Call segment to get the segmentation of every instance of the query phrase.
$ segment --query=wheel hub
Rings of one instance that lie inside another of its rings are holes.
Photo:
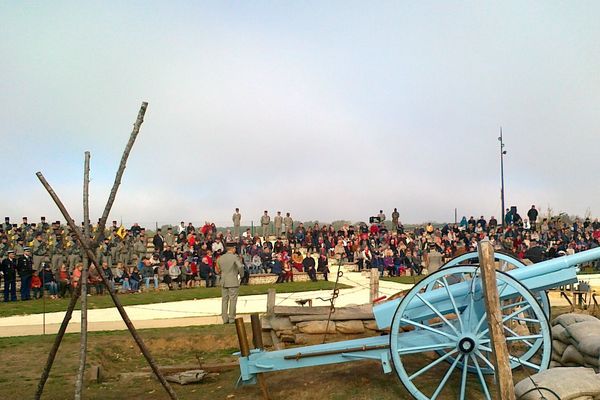
[[[476,343],[474,339],[470,337],[467,336],[467,337],[460,338],[458,342],[457,347],[460,352],[464,354],[469,354],[476,350]]]

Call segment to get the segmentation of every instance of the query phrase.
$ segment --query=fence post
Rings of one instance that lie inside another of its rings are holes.
[[[495,265],[494,249],[489,240],[484,240],[479,242],[478,249],[482,283],[484,293],[483,298],[487,315],[491,345],[493,351],[492,355],[496,376],[498,397],[503,400],[515,400],[514,386],[507,345],[505,337],[497,285]]]
[[[376,268],[371,268],[370,271],[370,303],[374,303],[372,302],[379,297],[379,270]]]

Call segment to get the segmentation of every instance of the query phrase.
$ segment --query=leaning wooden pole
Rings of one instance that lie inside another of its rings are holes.
[[[482,240],[478,245],[479,260],[481,272],[482,284],[484,293],[483,298],[487,315],[487,320],[489,328],[490,340],[490,344],[493,350],[492,355],[496,377],[498,398],[505,400],[515,400],[514,384],[502,319],[503,317],[501,310],[496,277],[494,250],[492,244],[487,240]]]
[[[122,155],[119,167],[117,171],[113,185],[103,212],[99,222],[94,240],[95,246],[99,243],[104,233],[105,226],[113,204],[125,170],[127,161],[132,148],[139,133],[141,126],[144,121],[144,117],[147,109],[148,103],[146,102],[142,102],[137,118],[135,122],[127,144]]]
[[[80,294],[81,282],[80,283],[75,291],[74,291],[63,320],[56,336],[52,347],[48,355],[48,357],[38,384],[34,399],[39,400],[43,392],[44,387],[47,380],[55,358],[59,347],[66,331],[74,309]]]
[[[79,364],[78,372],[75,387],[75,400],[81,400],[83,388],[83,383],[87,351],[87,279],[89,263],[86,255],[83,256],[83,268],[81,276],[81,295],[81,326]],[[83,210],[84,232],[87,241],[90,237],[90,230],[89,226],[90,222],[89,209],[89,182],[90,160],[90,151],[85,151],[84,168],[83,193]]]

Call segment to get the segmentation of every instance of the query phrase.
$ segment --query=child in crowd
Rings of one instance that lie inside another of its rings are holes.
[[[41,280],[38,275],[38,271],[33,271],[33,276],[31,280],[31,287],[33,294],[33,299],[38,299],[42,297],[42,285]]]

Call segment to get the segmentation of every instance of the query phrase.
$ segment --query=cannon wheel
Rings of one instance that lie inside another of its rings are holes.
[[[500,261],[500,271],[506,272],[510,270],[510,264],[517,268],[527,267],[518,258],[508,253],[500,251],[495,251],[494,254],[496,260]],[[463,264],[470,261],[478,262],[479,258],[477,250],[473,252],[469,252],[456,257],[450,260],[440,267],[440,269],[451,267]],[[535,297],[542,307],[548,319],[551,319],[551,308],[548,296],[545,291],[540,291],[535,293]]]
[[[390,333],[390,351],[395,371],[407,390],[417,399],[434,399],[443,394],[449,398],[479,398],[492,399],[492,395],[484,373],[485,368],[493,372],[485,310],[481,296],[481,281],[477,266],[457,266],[442,269],[430,275],[416,285],[400,302],[392,322]],[[496,274],[500,296],[508,287],[515,294],[509,298],[501,298],[503,317],[512,369],[521,366],[537,372],[547,369],[551,356],[551,336],[550,327],[544,311],[528,289],[509,275],[501,271]],[[449,280],[467,281],[470,276],[470,289],[464,294],[453,294]],[[441,301],[430,302],[423,296],[430,285],[439,286],[433,290],[444,295]],[[537,345],[539,349],[535,358],[527,353],[527,349]],[[444,363],[451,356],[454,360],[451,365]],[[439,350],[445,351],[443,356],[437,355]],[[416,308],[422,311],[412,315]],[[411,345],[406,345],[409,336]],[[473,390],[482,390],[474,395]],[[523,318],[526,313],[532,317]]]

